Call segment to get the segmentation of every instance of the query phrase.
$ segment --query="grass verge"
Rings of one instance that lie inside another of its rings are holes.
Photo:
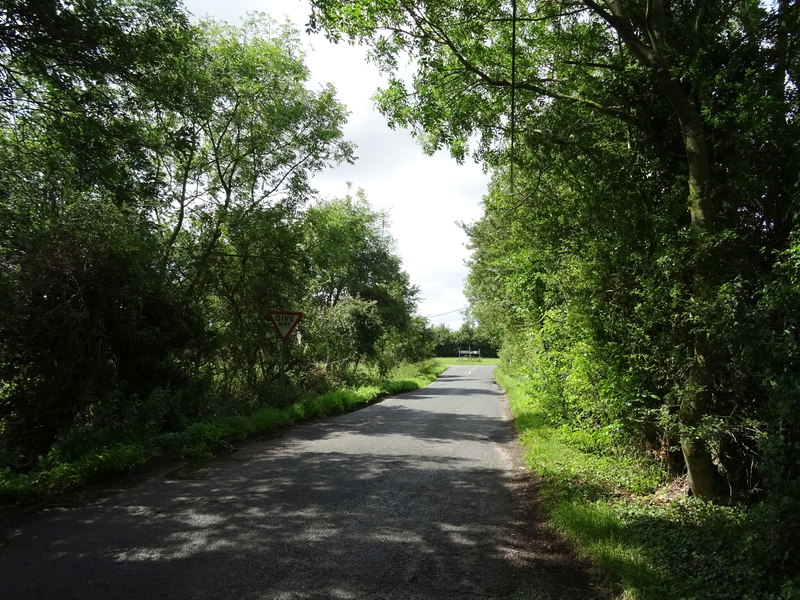
[[[357,387],[332,391],[324,394],[305,397],[285,408],[264,407],[250,414],[220,416],[206,421],[193,423],[181,431],[160,434],[150,439],[121,442],[84,455],[74,461],[60,461],[56,455],[45,457],[42,469],[26,473],[17,473],[7,468],[0,469],[0,504],[13,504],[39,501],[49,496],[76,488],[112,475],[130,472],[159,456],[174,456],[191,461],[209,460],[232,450],[235,444],[251,437],[272,433],[288,426],[347,412],[363,407],[384,396],[415,390],[433,381],[445,368],[432,360],[414,365],[402,365],[393,371],[390,377]]]
[[[767,502],[752,506],[717,506],[687,497],[672,488],[656,466],[630,457],[601,455],[583,450],[571,431],[551,427],[536,400],[526,393],[524,381],[500,367],[494,374],[508,396],[527,463],[540,479],[545,519],[568,538],[578,553],[596,565],[608,582],[608,596],[621,600],[800,600],[800,576],[794,566],[798,558],[784,549],[792,547],[791,540],[780,539],[788,531],[780,525],[785,518],[796,518],[798,503],[796,499]]]

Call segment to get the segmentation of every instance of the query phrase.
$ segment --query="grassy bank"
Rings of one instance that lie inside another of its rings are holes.
[[[787,600],[800,598],[800,576],[789,567],[796,558],[776,549],[790,547],[782,537],[781,519],[797,509],[797,501],[766,502],[753,506],[715,506],[686,496],[680,482],[668,481],[656,464],[624,456],[601,455],[586,451],[579,432],[550,427],[547,416],[525,389],[524,380],[501,369],[495,371],[498,382],[507,392],[528,464],[541,480],[545,518],[571,541],[578,553],[593,562],[607,579],[609,596],[621,600]]]
[[[324,394],[304,397],[285,408],[265,407],[245,415],[227,415],[191,424],[181,431],[164,433],[149,439],[121,442],[87,454],[76,460],[64,461],[55,452],[43,459],[41,469],[24,473],[16,473],[9,469],[0,469],[0,503],[6,504],[35,501],[57,493],[76,488],[112,475],[129,472],[148,463],[159,456],[171,456],[191,461],[207,460],[230,451],[235,444],[251,437],[267,434],[295,424],[344,413],[367,405],[382,397],[417,389],[433,381],[445,368],[432,360],[414,365],[404,365],[394,370],[389,377],[356,387],[332,391]]]

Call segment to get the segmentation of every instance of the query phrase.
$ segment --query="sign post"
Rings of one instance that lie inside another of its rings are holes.
[[[304,313],[287,311],[269,311],[268,316],[279,338],[282,340],[283,344],[281,355],[280,372],[280,382],[282,387],[285,387],[285,379],[286,363],[288,359],[288,349],[290,337],[300,321]]]

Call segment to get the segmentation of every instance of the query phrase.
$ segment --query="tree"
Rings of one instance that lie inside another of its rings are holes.
[[[364,358],[376,358],[379,349],[378,342],[381,337],[396,338],[413,329],[412,315],[416,302],[417,291],[402,268],[400,259],[394,252],[393,241],[386,231],[388,224],[386,215],[371,208],[363,191],[359,190],[356,195],[317,203],[306,211],[305,217],[307,237],[305,243],[305,252],[311,263],[310,309],[318,322],[319,344],[328,349],[319,351],[322,356],[331,356],[330,348],[336,343],[341,350],[335,353],[343,362],[348,349],[351,361],[357,365]],[[321,326],[324,321],[348,323],[346,327],[337,325],[339,333]],[[349,339],[336,340],[332,338],[343,335],[345,330],[350,330]],[[347,305],[339,307],[345,300]]]
[[[721,437],[743,438],[731,423],[757,411],[733,389],[746,342],[742,323],[719,317],[733,289],[738,307],[770,277],[775,260],[789,247],[798,152],[784,141],[796,135],[797,89],[791,58],[797,27],[797,8],[783,1],[769,8],[748,0],[715,3],[650,1],[636,5],[613,0],[553,1],[501,4],[479,1],[457,4],[431,0],[423,3],[318,0],[311,25],[326,29],[331,36],[371,42],[374,58],[389,72],[397,71],[399,53],[413,54],[417,72],[412,82],[395,75],[378,99],[391,124],[413,125],[429,150],[447,145],[458,160],[466,157],[469,137],[479,134],[476,155],[504,174],[494,196],[517,216],[546,188],[557,190],[555,200],[596,216],[601,215],[589,189],[591,178],[611,166],[640,173],[639,182],[656,194],[646,204],[657,209],[656,230],[670,252],[650,252],[649,260],[680,260],[682,269],[651,269],[620,283],[629,302],[651,282],[674,276],[679,289],[678,327],[670,328],[685,365],[669,367],[682,374],[672,379],[680,404],[677,416],[683,454],[695,495],[717,499],[727,492],[719,473],[724,444],[708,425],[732,414]],[[585,269],[589,256],[604,266],[597,231],[581,232],[569,210],[557,210],[562,219],[558,231],[590,241],[574,256],[542,265],[547,278],[535,276],[525,284],[549,294],[536,282],[554,278],[553,268],[578,267],[582,276],[549,290],[569,290],[570,308],[578,298],[595,302],[603,297]],[[647,233],[648,214],[615,202],[624,216],[634,219],[637,240]],[[576,177],[560,176],[555,171],[578,159],[589,163]],[[621,177],[630,192],[619,196],[640,203],[637,182]],[[662,367],[677,357],[668,353],[657,358]],[[607,249],[625,239],[611,234]],[[761,166],[755,178],[748,165]],[[762,389],[761,407],[770,395]],[[608,133],[610,142],[595,134]],[[678,201],[682,214],[672,211]]]
[[[271,309],[301,308],[309,285],[308,262],[301,252],[303,233],[302,222],[290,218],[281,206],[252,210],[245,219],[234,213],[231,220],[237,227],[230,227],[218,243],[213,265],[213,285],[208,286],[204,311],[216,334],[217,346],[211,360],[218,374],[219,390],[240,409],[275,400],[269,396],[274,390],[272,383],[279,377],[280,351],[266,313]]]
[[[263,18],[250,18],[241,28],[202,23],[198,48],[186,65],[184,86],[190,94],[188,105],[157,107],[155,117],[161,128],[169,133],[167,150],[160,159],[162,181],[174,202],[160,208],[157,215],[166,233],[165,258],[168,264],[181,241],[189,246],[182,251],[192,257],[190,270],[183,274],[188,290],[198,293],[208,281],[209,269],[227,228],[234,229],[258,209],[281,206],[290,217],[310,194],[309,176],[334,162],[352,160],[353,146],[341,139],[346,110],[337,100],[331,85],[316,93],[306,88],[309,72],[303,63],[295,32]]]
[[[379,368],[381,374],[386,374],[395,366],[402,363],[411,363],[423,361],[434,357],[435,340],[432,335],[430,324],[425,317],[415,316],[411,320],[409,325],[401,330],[396,330],[384,335],[381,341],[382,348],[380,353]]]
[[[168,406],[146,406],[155,389],[176,389],[187,383],[178,362],[195,326],[193,315],[185,313],[157,266],[158,247],[140,220],[106,202],[82,203],[65,209],[59,219],[54,219],[29,232],[24,251],[13,264],[6,263],[1,278],[5,295],[0,323],[4,341],[0,355],[1,374],[5,385],[0,416],[5,422],[4,435],[7,446],[16,452],[23,465],[28,465],[69,429],[95,430],[108,444],[121,436],[141,434],[144,429],[159,429],[172,412]]]
[[[16,164],[38,163],[39,169],[12,177],[11,184],[17,197],[26,193],[35,204],[53,208],[71,202],[83,192],[101,186],[117,204],[126,203],[136,206],[153,196],[152,123],[140,117],[156,98],[163,101],[176,90],[166,83],[191,44],[193,34],[185,15],[172,0],[154,0],[145,2],[126,1],[67,3],[58,1],[5,3],[0,13],[3,23],[0,39],[0,122],[4,126],[8,152],[14,152]]]
[[[187,17],[175,0],[165,0],[100,2],[96,1],[73,3],[56,0],[33,2],[22,0],[8,0],[0,10],[0,96],[7,108],[13,104],[18,109],[26,105],[31,108],[46,106],[55,112],[78,110],[90,100],[96,90],[108,84],[144,84],[179,52],[189,31]],[[64,96],[58,102],[49,102],[29,92],[31,80],[43,87],[59,90],[73,101],[64,105]]]
[[[341,136],[347,112],[330,85],[314,91],[307,86],[309,75],[295,31],[256,15],[239,27],[201,22],[195,51],[184,60],[182,76],[176,83],[187,93],[180,102],[155,105],[152,116],[163,133],[163,145],[158,157],[160,183],[163,195],[171,201],[159,204],[153,214],[163,236],[163,262],[193,309],[206,315],[219,345],[210,362],[218,370],[221,395],[239,406],[268,401],[269,382],[277,372],[280,351],[274,346],[266,317],[266,310],[302,304],[306,287],[305,263],[301,250],[303,224],[300,209],[311,197],[310,176],[331,164],[352,159],[354,147]]]

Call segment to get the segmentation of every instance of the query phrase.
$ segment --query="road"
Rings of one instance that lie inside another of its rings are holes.
[[[456,366],[427,388],[385,400],[356,412],[290,430],[278,438],[247,444],[228,459],[179,476],[156,476],[79,506],[53,508],[9,524],[0,541],[0,589],[5,599],[275,599],[434,600],[502,598],[577,599],[593,597],[587,576],[559,541],[536,523],[535,499],[527,472],[519,464],[505,400],[491,378],[491,366]]]

